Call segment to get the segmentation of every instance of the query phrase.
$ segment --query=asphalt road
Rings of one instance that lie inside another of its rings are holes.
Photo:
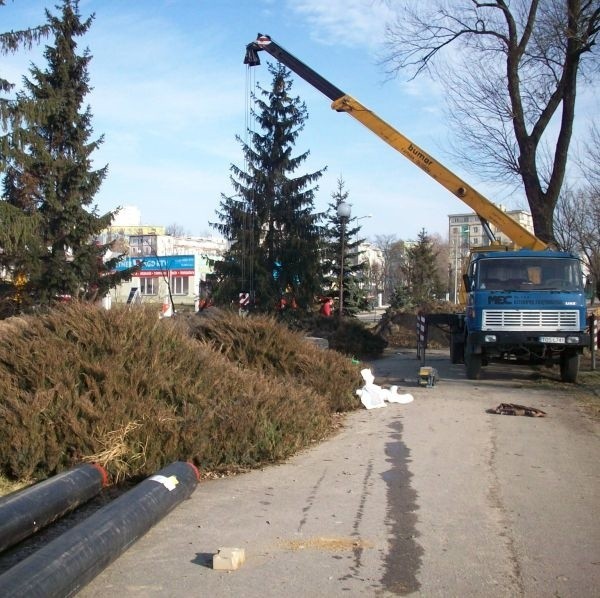
[[[434,388],[417,388],[415,381],[418,365],[413,351],[391,353],[371,364],[377,385],[397,384],[416,398],[413,403],[353,413],[336,436],[279,465],[229,478],[201,482],[193,494],[78,594],[86,598],[142,596],[153,597],[335,597],[412,595],[430,597],[510,596],[589,597],[600,595],[600,465],[599,424],[589,420],[578,407],[571,387],[549,379],[534,379],[528,369],[499,368],[486,373],[484,381],[465,381],[461,366],[451,366],[445,353],[430,353],[426,363],[437,367],[442,378]],[[247,561],[239,570],[228,572],[212,570],[212,555],[221,547],[244,547]],[[540,408],[549,413],[546,418],[516,417],[488,414],[486,409],[507,401]]]

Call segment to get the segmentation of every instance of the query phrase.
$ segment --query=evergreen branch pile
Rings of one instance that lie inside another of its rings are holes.
[[[318,350],[272,320],[241,318],[235,314],[221,320],[223,326],[194,327],[192,332],[176,320],[158,319],[155,309],[141,307],[130,310],[124,307],[107,311],[82,302],[57,308],[43,315],[12,318],[0,323],[0,468],[0,475],[10,479],[45,478],[84,460],[102,459],[113,479],[147,475],[175,460],[193,460],[204,473],[255,467],[283,459],[332,432],[333,413],[360,407],[354,391],[360,384],[359,367],[340,354]]]

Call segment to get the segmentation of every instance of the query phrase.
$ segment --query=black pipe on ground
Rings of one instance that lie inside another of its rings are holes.
[[[28,537],[97,495],[108,482],[107,473],[101,466],[94,464],[82,464],[36,484],[0,498],[0,552]]]
[[[10,569],[0,576],[0,594],[3,598],[18,597],[62,598],[74,595],[183,500],[191,495],[198,483],[198,471],[191,463],[175,462],[145,480]]]

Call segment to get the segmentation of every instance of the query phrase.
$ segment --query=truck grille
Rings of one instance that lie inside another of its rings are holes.
[[[535,331],[580,331],[579,314],[578,310],[483,310],[482,330],[497,330],[516,331],[520,330]]]

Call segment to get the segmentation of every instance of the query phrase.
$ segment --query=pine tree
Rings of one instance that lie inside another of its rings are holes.
[[[436,260],[437,254],[434,249],[431,240],[427,234],[426,230],[422,229],[419,233],[417,243],[407,249],[407,259],[404,268],[407,284],[412,300],[416,304],[420,304],[429,300],[441,297],[444,293],[443,285],[439,277]]]
[[[211,224],[232,243],[224,261],[215,264],[217,284],[214,297],[221,302],[236,300],[239,292],[248,292],[256,299],[256,307],[263,311],[270,311],[280,305],[282,298],[304,309],[311,308],[315,295],[320,292],[321,270],[319,259],[319,215],[314,213],[315,182],[322,176],[323,170],[293,176],[308,156],[308,151],[295,156],[291,153],[307,117],[306,107],[298,97],[291,97],[292,82],[288,70],[280,64],[268,66],[273,78],[270,90],[258,86],[259,93],[252,96],[254,106],[252,113],[260,130],[249,132],[250,143],[243,142],[239,137],[246,164],[246,170],[235,165],[231,166],[231,183],[237,194],[232,197],[222,196],[219,215],[220,223]]]
[[[26,215],[38,219],[38,242],[29,245],[12,277],[27,280],[23,295],[36,305],[49,304],[61,297],[94,299],[104,296],[108,289],[131,277],[132,270],[118,273],[111,272],[119,258],[104,262],[103,258],[110,246],[94,242],[94,238],[112,222],[113,212],[99,215],[95,206],[88,211],[107,171],[107,167],[91,170],[91,156],[103,139],[90,141],[92,113],[89,106],[82,108],[83,101],[89,90],[88,64],[92,58],[87,50],[78,56],[76,39],[87,32],[94,17],[81,21],[76,0],[64,0],[59,18],[46,11],[48,25],[54,37],[54,44],[46,46],[44,56],[47,62],[46,71],[32,65],[29,78],[24,79],[25,90],[18,93],[13,111],[19,118],[5,139],[8,149],[3,188],[3,200]]]
[[[325,295],[339,298],[340,280],[342,257],[342,237],[343,235],[344,309],[344,315],[354,315],[367,307],[367,294],[359,283],[365,272],[365,264],[360,261],[360,253],[359,248],[364,239],[359,238],[361,226],[351,226],[352,219],[343,223],[337,212],[338,206],[342,203],[348,203],[349,192],[345,188],[345,184],[341,176],[337,182],[337,189],[331,194],[332,202],[328,204],[327,221],[325,228],[326,243],[323,252],[324,290]]]
[[[23,288],[26,279],[18,274],[22,269],[22,264],[26,248],[33,248],[37,245],[38,219],[24,213],[4,200],[0,203],[0,319],[18,312],[23,300]],[[17,52],[21,48],[30,48],[51,32],[48,24],[23,30],[0,33],[0,56]],[[18,116],[14,103],[8,98],[0,97],[0,129],[7,131]],[[9,158],[9,149],[6,135],[1,135],[0,140],[0,173],[4,170]],[[0,72],[0,92],[5,94],[13,90],[14,84],[2,77]],[[5,4],[4,0],[0,0],[0,7]]]

